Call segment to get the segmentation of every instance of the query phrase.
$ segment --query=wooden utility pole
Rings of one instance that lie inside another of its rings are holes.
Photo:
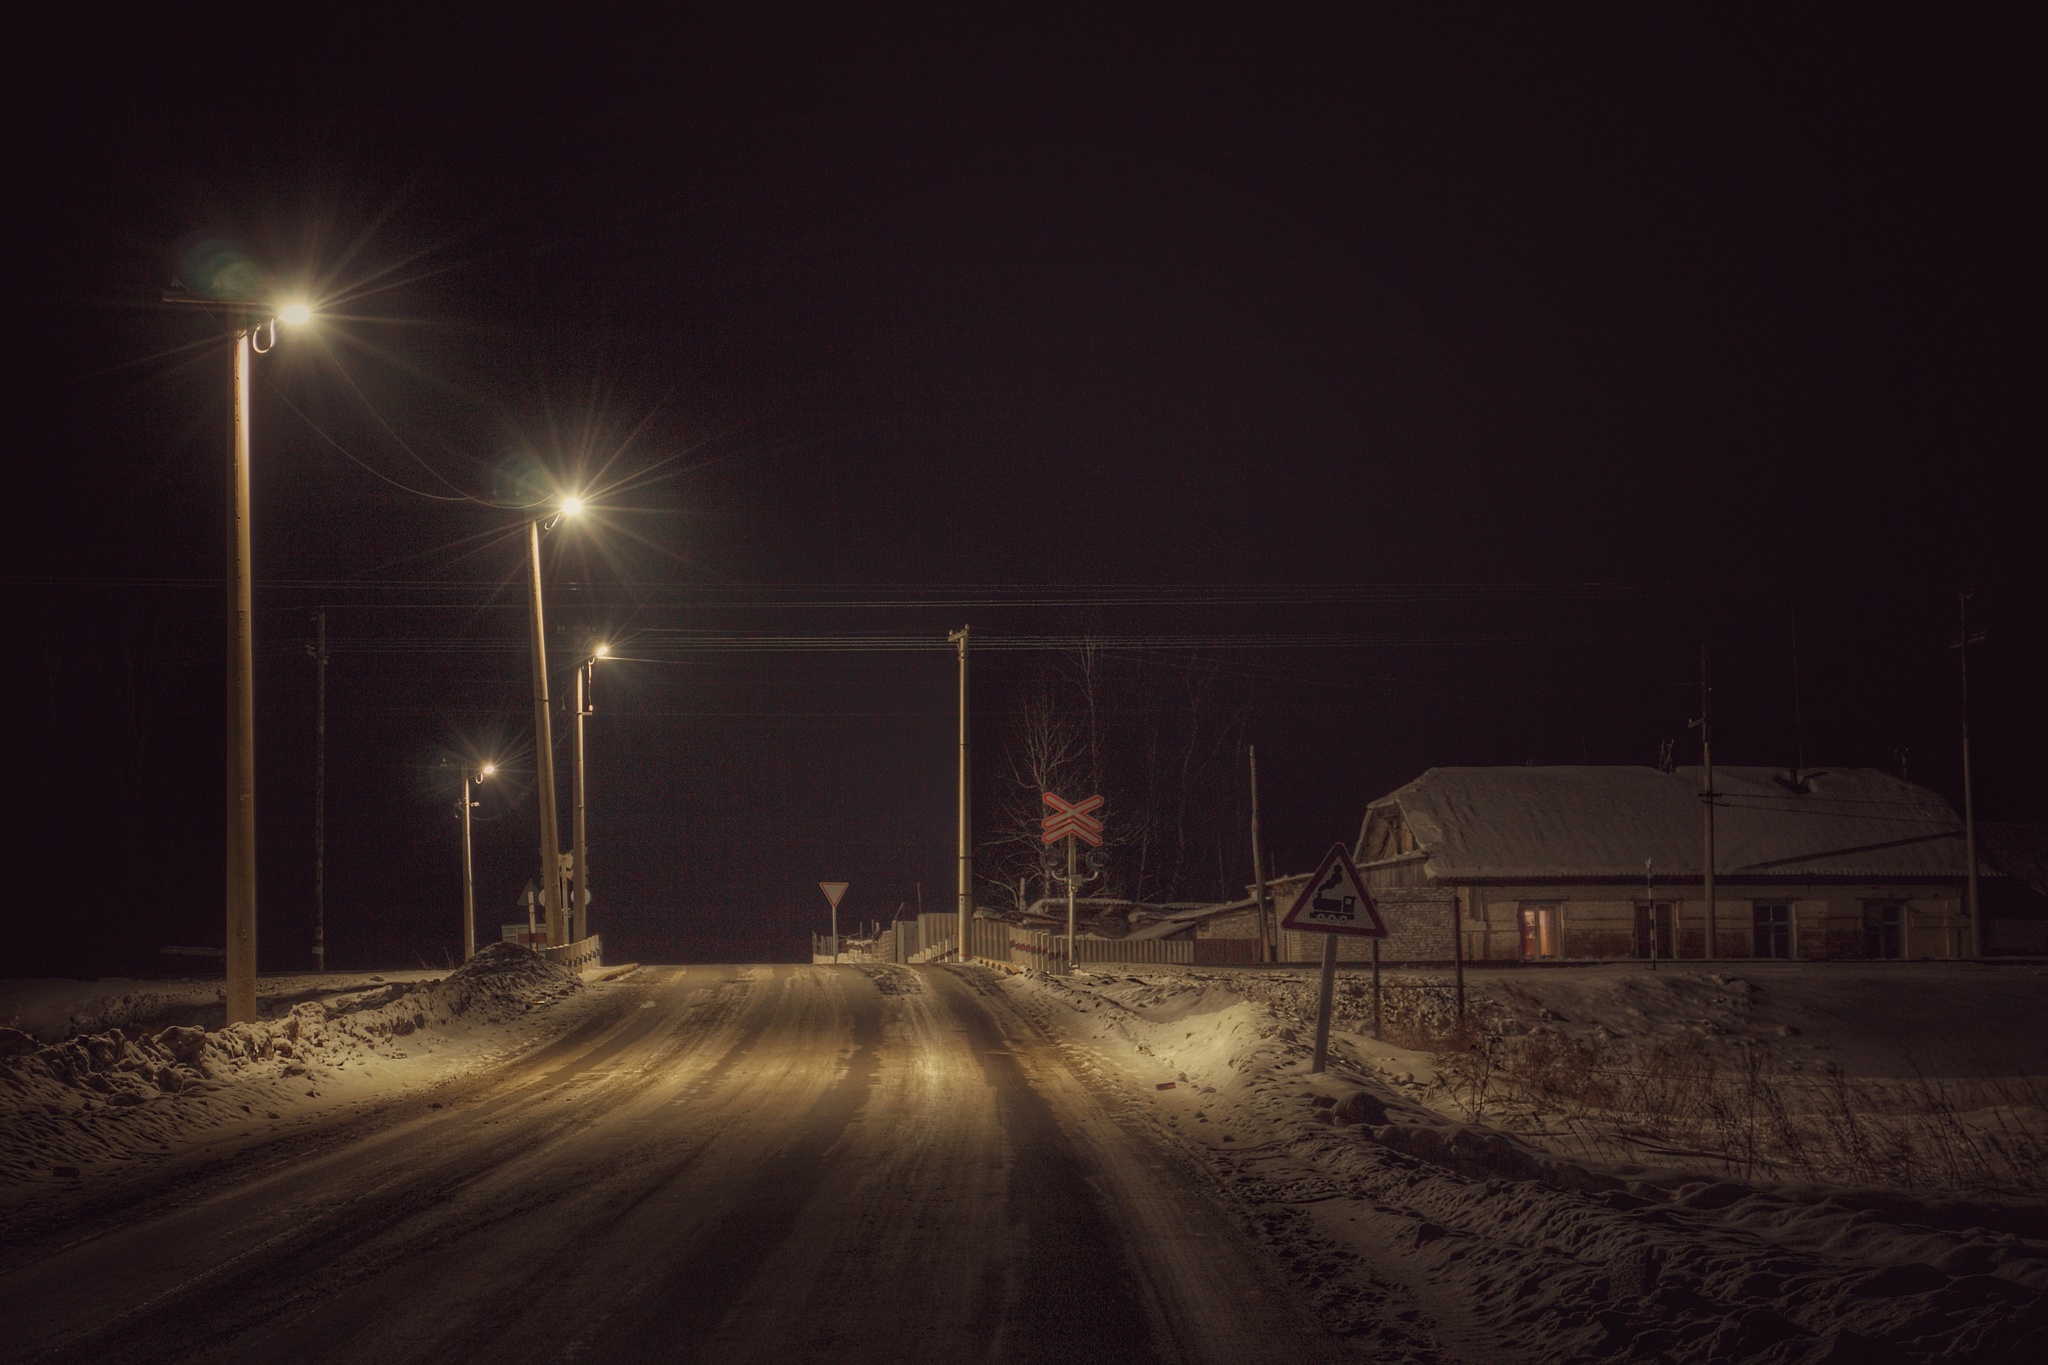
[[[1715,826],[1711,744],[1711,690],[1709,680],[1707,647],[1703,645],[1700,652],[1701,715],[1697,723],[1701,735],[1702,753],[1701,800],[1704,818],[1703,881],[1704,914],[1703,958],[1712,959],[1716,954]]]
[[[948,641],[957,644],[958,653],[957,889],[959,918],[956,957],[963,962],[967,960],[971,907],[972,866],[970,837],[969,776],[970,772],[968,702],[968,663],[969,627],[965,625],[957,632],[949,632]]]
[[[1983,641],[1984,635],[1970,635],[1967,619],[1968,590],[1958,590],[1959,637],[1954,647],[1959,651],[1961,670],[1961,725],[1965,836],[1968,938],[1965,954],[1973,957],[1981,955],[1982,948],[1979,894],[1979,871],[1976,849],[1968,703],[1968,648],[1971,643]],[[1905,912],[1901,910],[1902,926]]]
[[[315,613],[316,637],[312,652],[316,665],[316,728],[313,893],[315,916],[313,952],[317,971],[325,972],[324,908],[325,712],[326,708],[328,655],[326,639],[326,612],[322,609]]]
[[[1248,746],[1250,765],[1251,831],[1255,897],[1261,946],[1261,961],[1269,964],[1277,958],[1270,924],[1268,875],[1263,857],[1259,805],[1259,794],[1255,746]]]

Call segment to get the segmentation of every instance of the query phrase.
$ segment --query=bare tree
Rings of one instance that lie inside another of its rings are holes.
[[[1226,675],[1213,659],[1120,654],[1085,641],[1074,651],[1051,658],[1021,687],[1004,748],[1003,789],[979,860],[986,882],[1022,907],[1031,899],[1030,888],[1056,895],[1060,885],[1045,864],[1052,855],[1039,841],[1043,791],[1075,798],[1103,794],[1109,869],[1093,894],[1141,900],[1232,894],[1222,870],[1245,860],[1223,852],[1243,842],[1236,765],[1248,699],[1224,687]]]

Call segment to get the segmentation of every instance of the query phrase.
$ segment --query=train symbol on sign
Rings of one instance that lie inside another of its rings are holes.
[[[1342,844],[1334,845],[1311,878],[1307,879],[1280,927],[1299,932],[1352,935],[1380,938],[1388,934],[1376,905],[1345,848]]]
[[[1353,893],[1343,868],[1333,866],[1313,896],[1307,918],[1312,921],[1334,920],[1348,925],[1356,921],[1357,894]]]

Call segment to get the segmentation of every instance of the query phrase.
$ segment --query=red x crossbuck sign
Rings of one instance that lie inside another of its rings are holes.
[[[1078,802],[1069,802],[1052,792],[1044,792],[1043,801],[1053,811],[1042,819],[1042,842],[1051,844],[1070,836],[1076,837],[1091,845],[1099,846],[1102,842],[1103,824],[1089,813],[1104,805],[1104,798],[1100,795],[1094,795]]]

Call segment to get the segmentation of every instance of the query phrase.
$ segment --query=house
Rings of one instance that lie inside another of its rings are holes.
[[[1368,807],[1355,851],[1360,870],[1397,938],[1403,929],[1446,936],[1453,922],[1466,961],[1652,957],[1873,958],[1958,957],[1971,951],[1964,899],[1966,864],[1961,823],[1941,796],[1879,770],[1718,767],[1714,770],[1714,942],[1709,950],[1703,873],[1705,815],[1698,768],[1532,767],[1435,768]]]

